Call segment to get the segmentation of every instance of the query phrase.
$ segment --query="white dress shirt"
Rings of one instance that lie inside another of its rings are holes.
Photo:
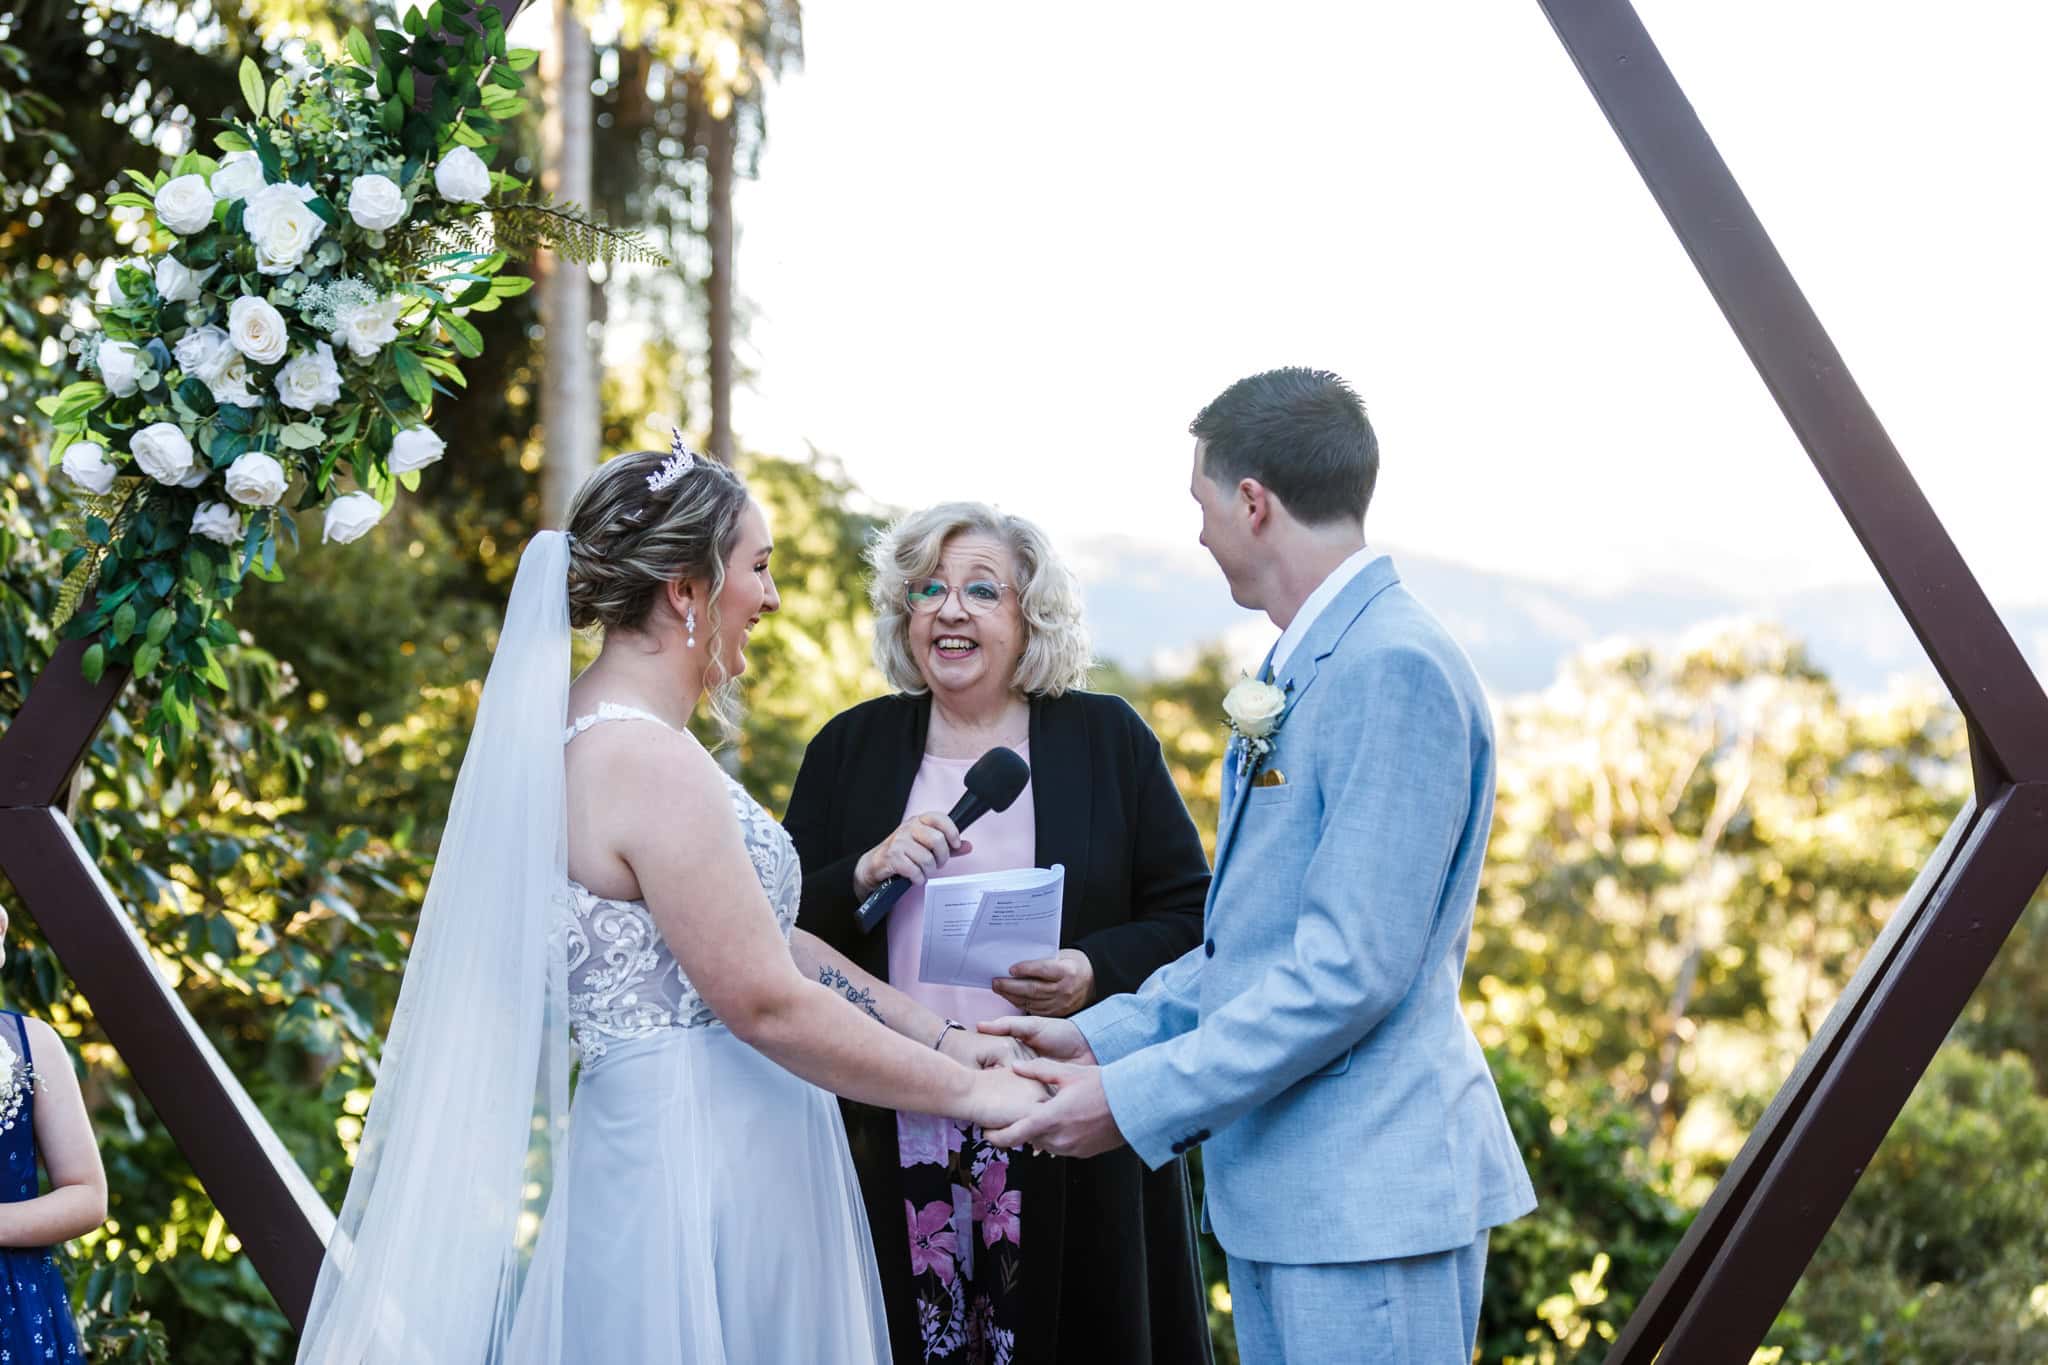
[[[1284,672],[1287,661],[1318,618],[1361,572],[1385,554],[1366,546],[1355,552],[1332,571],[1304,602],[1278,640],[1271,657],[1270,678],[1277,680]]]

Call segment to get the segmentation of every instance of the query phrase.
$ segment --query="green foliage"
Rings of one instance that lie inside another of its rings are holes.
[[[1899,1365],[1929,1365],[1957,1360],[2027,1362],[2048,1359],[2048,1112],[2035,1072],[2019,1054],[1990,1059],[1953,1042],[1939,1053],[1871,1164],[1769,1337],[1786,1361]]]
[[[1603,1355],[1652,1279],[1679,1242],[1690,1216],[1666,1192],[1668,1171],[1646,1169],[1637,1115],[1605,1093],[1577,1093],[1556,1084],[1548,1096],[1543,1078],[1497,1050],[1488,1054],[1514,1134],[1537,1191],[1538,1207],[1534,1214],[1493,1231],[1480,1329],[1481,1357],[1538,1365]]]

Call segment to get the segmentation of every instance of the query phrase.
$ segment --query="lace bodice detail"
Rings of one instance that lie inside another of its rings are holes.
[[[586,1065],[603,1056],[608,1043],[648,1036],[662,1029],[719,1026],[719,1022],[668,949],[644,901],[611,899],[597,895],[570,880],[564,926],[570,1013],[578,1055]],[[801,867],[795,847],[783,828],[735,780],[721,772],[748,855],[786,941],[796,922],[801,892]],[[642,721],[673,729],[654,715],[608,701],[567,727],[565,744],[594,725],[610,721]],[[689,832],[678,829],[677,838],[687,841]]]

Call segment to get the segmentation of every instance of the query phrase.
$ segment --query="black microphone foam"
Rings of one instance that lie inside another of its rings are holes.
[[[1000,746],[990,749],[970,767],[964,778],[965,791],[948,815],[957,828],[963,829],[988,811],[1006,811],[1030,781],[1029,763],[1013,750]],[[877,888],[857,908],[856,919],[863,932],[872,932],[912,885],[904,876],[894,875]]]

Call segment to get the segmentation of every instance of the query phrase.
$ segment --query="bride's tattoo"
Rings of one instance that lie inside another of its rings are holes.
[[[858,986],[834,966],[828,964],[819,968],[819,981],[829,988],[840,991],[849,1001],[863,1009],[878,1022],[885,1022],[877,1008],[875,998],[871,991]]]

